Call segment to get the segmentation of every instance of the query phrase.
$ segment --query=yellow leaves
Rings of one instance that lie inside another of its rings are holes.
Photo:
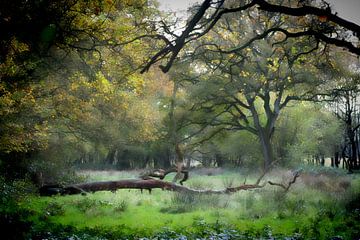
[[[211,62],[212,64],[217,65],[221,63],[221,61],[217,59],[216,60],[212,60]]]
[[[259,80],[261,83],[265,83],[267,80],[265,76],[266,75],[261,74],[259,78]]]
[[[98,92],[105,93],[110,93],[114,87],[105,77],[101,72],[98,72],[96,75],[96,80],[93,84],[93,86]]]
[[[268,62],[267,66],[268,68],[271,72],[275,72],[278,71],[279,67],[280,67],[279,58],[275,57],[277,58],[267,58],[267,62]]]
[[[29,51],[30,49],[28,45],[24,43],[20,42],[14,37],[10,40],[12,41],[10,43],[12,51],[19,53],[26,52],[24,51]]]
[[[123,105],[122,106],[125,111],[129,109],[129,103],[123,103]]]
[[[138,95],[142,94],[143,90],[145,86],[145,82],[143,78],[140,74],[132,74],[128,79],[126,86],[133,92]]]
[[[30,86],[26,88],[22,89],[13,90],[12,92],[6,89],[5,85],[2,83],[0,83],[0,116],[5,116],[7,115],[16,113],[26,109],[33,108],[36,104],[36,99],[33,90]]]
[[[12,152],[26,152],[30,150],[37,149],[42,149],[46,147],[49,134],[46,121],[41,124],[35,124],[33,125],[28,123],[24,123],[20,121],[16,122],[9,122],[2,124],[3,135],[0,136],[0,151],[7,152],[7,153]]]
[[[242,70],[239,75],[242,77],[249,77],[250,76],[250,72],[249,72]]]
[[[156,135],[157,128],[155,127],[160,121],[161,116],[159,111],[154,108],[148,101],[144,100],[135,100],[129,108],[127,112],[127,117],[126,122],[130,122],[135,131],[131,132],[129,137],[131,141],[145,141],[156,140],[158,136]]]
[[[13,113],[16,109],[12,106],[14,106],[15,102],[12,98],[12,94],[6,89],[3,83],[0,83],[0,116],[2,116],[7,115]]]
[[[0,151],[8,153],[11,152],[26,152],[28,149],[26,144],[24,144],[24,140],[25,138],[19,135],[3,135],[0,139]]]
[[[69,88],[71,91],[75,91],[79,88],[79,84],[75,82],[71,83]]]
[[[7,55],[6,56],[5,61],[0,62],[0,69],[1,75],[5,75],[12,76],[24,74],[27,70],[23,67],[31,67],[25,65],[30,63],[24,62],[22,65],[16,64],[15,60],[14,60],[16,56],[17,55],[30,50],[29,46],[27,44],[20,42],[15,38],[12,38],[10,42],[8,47],[9,51]]]

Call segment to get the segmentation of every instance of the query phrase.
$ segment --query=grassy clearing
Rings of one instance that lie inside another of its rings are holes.
[[[320,239],[324,239],[334,236],[340,236],[344,239],[350,239],[357,234],[353,229],[360,226],[359,222],[351,223],[355,226],[348,228],[344,228],[344,223],[348,220],[354,221],[345,208],[355,197],[360,195],[360,178],[354,175],[350,176],[342,173],[319,173],[305,172],[286,195],[279,187],[267,186],[262,189],[243,191],[230,195],[205,195],[176,193],[159,190],[153,190],[151,194],[145,191],[142,193],[138,190],[119,190],[115,193],[107,192],[98,192],[84,196],[80,195],[30,198],[22,203],[24,208],[31,209],[39,222],[46,222],[74,227],[78,229],[121,229],[129,234],[135,232],[148,236],[161,232],[165,228],[180,232],[196,232],[204,224],[213,226],[217,225],[247,233],[252,236],[259,236],[264,233],[279,236],[293,236],[297,234],[306,239],[310,236]],[[248,184],[255,181],[255,175],[230,171],[208,169],[194,172],[186,184],[191,187],[199,189],[214,188],[221,188],[243,184],[246,175]],[[115,172],[98,171],[86,172],[89,181],[112,180],[134,177],[138,175],[138,171],[126,172]],[[288,179],[289,172],[282,170],[277,170],[268,175],[267,178],[280,182]],[[172,176],[168,176],[166,180],[171,180]]]

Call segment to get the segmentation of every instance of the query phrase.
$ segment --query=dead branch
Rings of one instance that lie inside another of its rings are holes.
[[[172,168],[167,170],[161,169],[156,169],[149,172],[140,176],[142,179],[146,180],[150,178],[151,177],[160,178],[158,179],[162,180],[170,173],[178,173],[178,168]],[[183,186],[183,182],[187,181],[189,177],[189,171],[183,168],[181,168],[180,173],[184,174],[183,175],[183,176],[179,183]]]
[[[295,183],[297,178],[300,176],[301,172],[302,171],[297,171],[295,172],[294,172],[292,180],[287,183],[287,185],[286,185],[282,183],[277,183],[270,181],[267,182],[271,185],[273,185],[278,186],[284,189],[285,193],[286,192],[290,189],[291,185]]]

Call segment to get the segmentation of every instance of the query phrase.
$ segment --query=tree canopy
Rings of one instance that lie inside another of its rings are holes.
[[[30,175],[56,176],[50,170],[53,164],[66,165],[106,165],[122,169],[152,167],[170,167],[177,163],[180,175],[183,165],[189,166],[195,163],[220,166],[227,164],[257,166],[261,163],[267,169],[276,161],[286,165],[291,162],[334,156],[334,164],[342,157],[350,169],[358,165],[356,150],[359,144],[357,138],[359,132],[357,103],[358,83],[358,26],[337,16],[325,2],[307,1],[216,1],[206,0],[190,10],[190,16],[181,33],[175,30],[180,21],[172,15],[159,12],[157,2],[140,0],[122,1],[91,1],[75,0],[48,2],[47,1],[2,1],[0,23],[6,34],[1,34],[0,78],[0,156],[3,172],[11,177]],[[295,118],[310,109],[320,109],[318,115],[309,115],[310,120],[301,125]],[[312,125],[329,126],[328,132],[323,128],[308,141],[304,135],[311,132]],[[323,145],[327,143],[327,147],[313,145],[315,140]],[[329,112],[334,112],[337,119],[333,118]],[[351,58],[351,67],[346,63]],[[296,106],[297,110],[288,110]]]
[[[209,33],[212,28],[217,25],[220,19],[226,18],[227,15],[236,13],[236,19],[254,9],[265,15],[268,12],[277,14],[279,18],[295,19],[298,24],[288,27],[278,26],[266,28],[262,32],[258,32],[250,39],[236,47],[240,49],[244,48],[257,40],[266,38],[269,34],[276,33],[280,33],[284,36],[278,42],[285,41],[292,38],[307,37],[318,43],[334,45],[345,49],[357,55],[360,55],[360,50],[358,46],[360,33],[360,26],[337,16],[337,13],[332,11],[330,4],[324,1],[320,3],[313,1],[276,1],[272,2],[263,0],[237,1],[239,2],[222,0],[220,1],[204,0],[196,9],[194,14],[190,17],[183,32],[179,35],[174,35],[169,39],[164,40],[165,44],[163,48],[154,55],[143,69],[143,71],[148,70],[150,66],[159,61],[165,59],[166,64],[161,66],[162,71],[168,72],[181,50],[189,43],[198,39]]]

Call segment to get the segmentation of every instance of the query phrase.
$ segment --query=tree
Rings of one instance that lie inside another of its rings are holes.
[[[249,13],[249,16],[236,20],[230,15],[221,22],[208,33],[207,37],[194,46],[194,54],[198,64],[194,67],[200,72],[197,83],[192,86],[194,90],[191,99],[197,99],[192,110],[201,111],[204,118],[195,123],[216,127],[222,127],[227,130],[245,130],[257,136],[259,139],[264,161],[264,168],[268,169],[274,160],[274,155],[271,142],[277,121],[281,112],[291,100],[315,100],[321,88],[323,92],[326,81],[318,72],[318,68],[324,68],[324,66],[319,66],[320,58],[312,54],[319,47],[313,48],[307,40],[279,44],[277,40],[279,36],[275,34],[245,48],[240,47],[243,39],[255,32],[260,32],[275,25],[287,26],[282,19],[277,19],[278,15],[261,16],[255,11]],[[230,50],[223,50],[223,46]],[[240,35],[238,29],[242,30]]]
[[[357,59],[349,57],[344,58],[344,53],[338,51],[335,55],[338,59],[334,64],[334,77],[336,80],[336,85],[331,95],[332,101],[329,102],[328,105],[338,119],[344,124],[345,128],[343,135],[343,144],[335,152],[334,161],[334,165],[338,166],[340,162],[340,157],[342,157],[347,168],[350,172],[354,169],[358,169],[360,164],[359,147],[359,127],[360,129],[359,108],[359,64]]]
[[[298,102],[297,103],[289,106],[289,108],[285,109],[277,124],[277,130],[274,136],[274,144],[277,154],[277,159],[287,166],[294,166],[303,163],[305,160],[311,164],[325,165],[325,159],[332,157],[334,152],[342,143],[342,136],[343,126],[324,105],[324,103]]]
[[[145,76],[133,73],[141,63],[145,53],[150,47],[139,40],[126,45],[122,44],[139,32],[145,33],[147,24],[152,20],[155,9],[145,3],[137,0],[124,2],[102,1],[93,2],[77,0],[46,2],[45,1],[1,1],[1,15],[0,24],[7,34],[1,34],[0,80],[1,102],[0,110],[1,118],[0,156],[3,172],[22,177],[32,171],[31,164],[40,157],[47,159],[51,156],[43,156],[47,149],[54,147],[57,139],[63,141],[63,153],[78,146],[80,152],[92,145],[96,148],[103,149],[102,145],[110,142],[115,144],[114,138],[121,142],[138,137],[146,138],[156,136],[148,124],[155,125],[157,115],[143,110],[152,110],[147,101],[141,98]],[[118,121],[125,121],[126,125],[121,125]],[[58,151],[62,148],[57,146]]]

